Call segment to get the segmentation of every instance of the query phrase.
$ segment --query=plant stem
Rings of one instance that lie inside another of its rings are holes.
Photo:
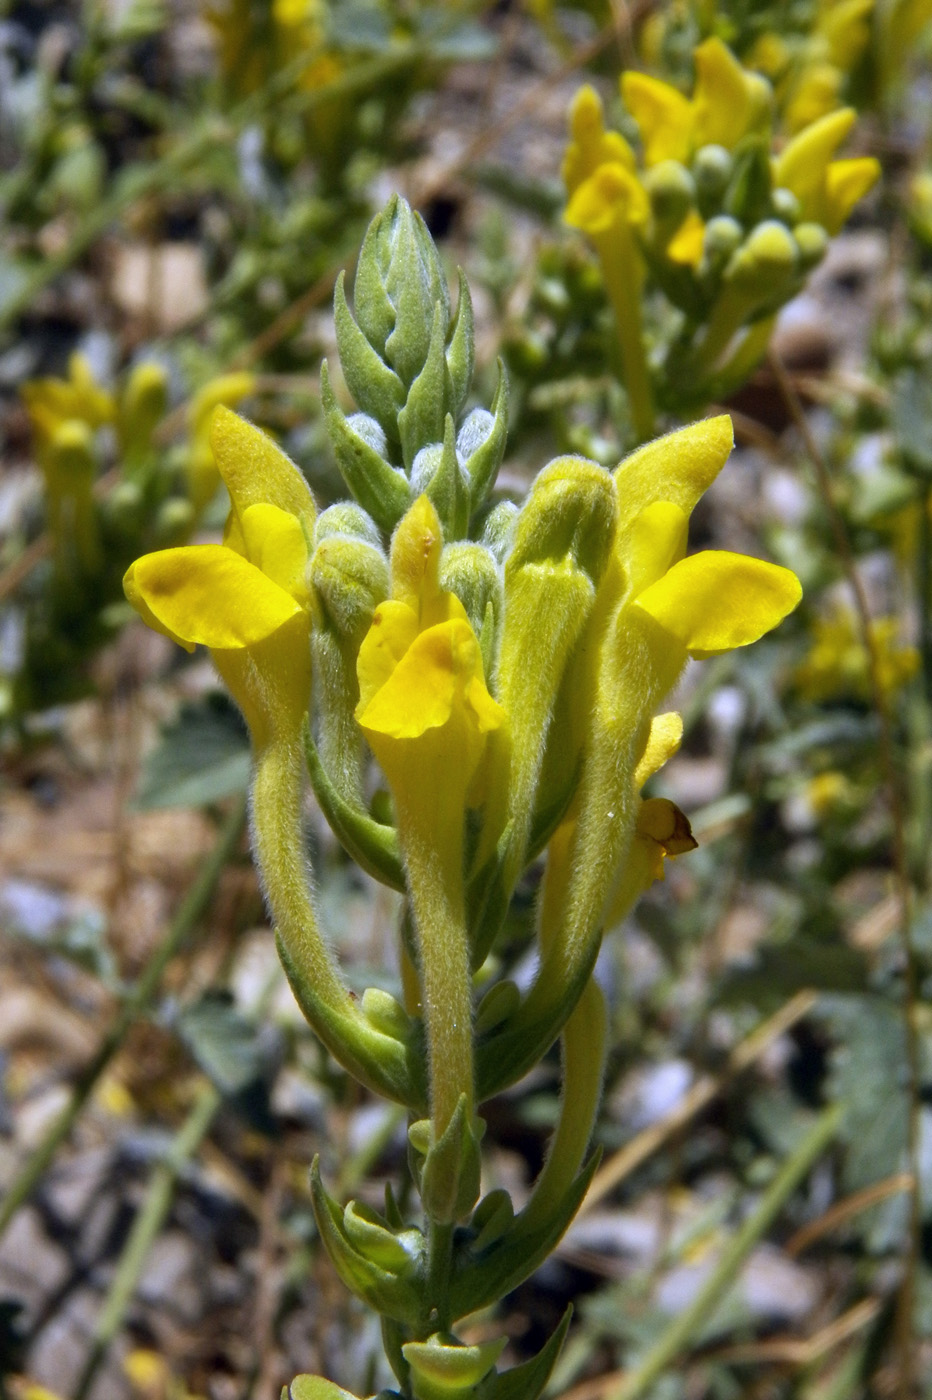
[[[599,256],[606,288],[613,311],[621,356],[623,376],[633,424],[638,442],[649,440],[655,434],[655,411],[644,342],[641,297],[643,279],[640,269],[640,256],[630,229],[625,226],[616,226],[607,233],[595,236],[593,240]]]
[[[92,1345],[74,1393],[74,1400],[84,1400],[132,1301],[151,1248],[170,1211],[177,1181],[185,1165],[197,1150],[208,1132],[222,1101],[221,1093],[209,1082],[202,1086],[191,1112],[162,1159],[153,1170],[144,1200],[135,1218],[102,1308],[94,1324]]]
[[[610,1400],[639,1400],[661,1376],[665,1369],[675,1362],[689,1342],[711,1317],[721,1300],[737,1280],[738,1271],[751,1250],[768,1228],[791,1193],[834,1136],[840,1122],[842,1111],[839,1105],[833,1105],[822,1114],[766,1190],[757,1207],[737,1232],[692,1303],[676,1318],[638,1366],[610,1396]]]
[[[69,1100],[50,1125],[45,1135],[9,1187],[0,1206],[0,1237],[22,1204],[28,1199],[48,1167],[61,1143],[65,1141],[103,1074],[121,1047],[133,1023],[141,1016],[156,993],[167,965],[178,952],[202,916],[211,899],[218,880],[240,841],[245,824],[246,803],[241,799],[231,811],[201,872],[186,896],[162,942],[150,958],[92,1059],[80,1074]]]

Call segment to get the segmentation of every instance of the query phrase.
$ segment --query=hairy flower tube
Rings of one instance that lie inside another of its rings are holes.
[[[579,90],[570,109],[570,141],[562,168],[568,195],[565,222],[585,234],[596,250],[617,329],[623,380],[636,433],[642,440],[653,432],[654,400],[680,411],[735,388],[764,352],[776,311],[798,291],[855,205],[879,177],[879,164],[874,158],[833,159],[856,119],[852,109],[834,112],[806,126],[778,155],[773,152],[773,100],[768,80],[742,66],[721,41],[711,37],[694,51],[695,83],[690,98],[663,80],[630,70],[621,75],[621,97],[641,136],[637,153],[617,132],[606,131],[601,100],[591,86]],[[650,358],[641,308],[646,290],[660,290],[680,315]]]

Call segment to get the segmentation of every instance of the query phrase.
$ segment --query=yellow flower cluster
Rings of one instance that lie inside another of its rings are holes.
[[[570,140],[562,170],[569,197],[564,220],[587,235],[596,248],[618,328],[626,382],[636,418],[639,402],[646,404],[649,390],[638,307],[643,281],[649,277],[684,315],[679,370],[701,381],[722,364],[738,332],[754,322],[764,326],[744,350],[740,367],[764,350],[773,314],[797,291],[857,202],[879,178],[879,164],[873,157],[835,158],[856,119],[852,108],[833,112],[804,126],[778,154],[772,150],[773,93],[767,79],[743,66],[717,37],[701,42],[694,52],[695,82],[690,97],[662,80],[631,70],[621,76],[621,96],[640,137],[637,151],[618,132],[606,130],[601,99],[589,85],[579,90],[570,110]],[[646,406],[639,416],[643,425],[652,421]]]
[[[795,672],[795,685],[804,697],[815,702],[847,698],[869,701],[872,695],[871,661],[863,639],[857,617],[849,608],[838,608],[830,615],[818,619],[814,625],[812,645],[807,655]],[[884,693],[890,695],[903,687],[919,669],[919,654],[916,648],[900,642],[901,624],[899,618],[888,616],[874,619],[871,626],[871,642],[877,668],[877,678]]]

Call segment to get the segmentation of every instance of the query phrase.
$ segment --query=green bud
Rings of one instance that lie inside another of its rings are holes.
[[[374,417],[391,440],[397,440],[396,416],[405,403],[405,384],[372,346],[352,316],[347,303],[344,288],[344,275],[341,271],[336,285],[334,299],[334,316],[337,344],[343,374],[351,394],[361,410]],[[324,392],[322,372],[321,385],[322,397]]]
[[[457,439],[457,449],[469,479],[470,487],[470,513],[474,514],[480,508],[494,484],[503,459],[507,440],[509,386],[503,363],[498,361],[498,382],[492,404],[491,414],[482,409],[474,409],[467,417],[461,427]]]
[[[323,511],[316,519],[314,537],[316,546],[332,536],[347,536],[367,543],[381,550],[381,536],[378,528],[372,519],[362,508],[351,502],[339,502]]]
[[[766,217],[771,207],[771,172],[769,140],[761,138],[747,141],[735,161],[734,171],[724,201],[724,211],[734,216],[746,227]]]
[[[801,208],[799,198],[789,189],[778,187],[772,191],[771,199],[774,216],[792,228],[799,221]]]
[[[362,738],[354,716],[359,697],[356,663],[359,648],[370,626],[375,609],[389,594],[389,567],[381,549],[363,539],[343,534],[326,535],[316,547],[307,571],[318,605],[320,624],[313,629],[311,641],[320,721],[320,754],[323,767],[344,799],[358,806],[362,805]]]
[[[362,994],[362,1011],[369,1021],[377,1030],[396,1039],[404,1041],[410,1032],[410,1018],[398,1000],[388,992],[378,988],[369,988]]]
[[[97,516],[92,488],[96,467],[93,432],[87,423],[76,419],[61,422],[55,429],[43,460],[45,479],[49,530],[52,537],[57,566],[67,577],[73,565],[88,574],[94,573],[100,562]]]
[[[734,168],[734,163],[730,153],[723,145],[711,144],[700,148],[693,157],[692,170],[699,210],[704,218],[709,218],[719,209]]]
[[[282,1388],[280,1400],[357,1400],[356,1396],[323,1377],[309,1374],[303,1374],[295,1377],[289,1385]]]
[[[339,407],[330,382],[328,366],[325,359],[321,365],[320,388],[326,426],[339,469],[352,495],[386,533],[390,533],[401,518],[409,504],[408,485],[404,472],[392,466],[387,456],[385,433],[379,422],[367,415],[355,415],[350,419],[346,418]]]
[[[372,1262],[397,1274],[411,1274],[417,1269],[423,1254],[423,1237],[419,1230],[412,1228],[398,1232],[392,1231],[384,1220],[372,1209],[360,1202],[350,1201],[343,1212],[343,1225],[347,1238]]]
[[[138,365],[132,371],[119,404],[117,430],[121,450],[126,457],[140,456],[151,450],[153,432],[166,413],[168,392],[168,376],[163,366],[151,362]]]
[[[450,319],[449,294],[443,269],[435,246],[421,217],[396,193],[370,224],[358,259],[354,295],[358,325],[379,357],[394,370],[403,384],[408,388],[423,368],[428,354],[436,307],[440,309],[444,339]]]
[[[450,1400],[473,1395],[475,1389],[493,1369],[507,1342],[507,1337],[471,1346],[462,1345],[452,1335],[436,1333],[425,1342],[408,1342],[400,1349],[411,1370],[411,1386],[416,1400]]]
[[[664,160],[651,168],[645,176],[644,183],[650,199],[657,240],[664,243],[679,227],[696,201],[696,184],[690,172],[679,162],[672,160]]]
[[[785,225],[775,220],[766,220],[757,225],[733,257],[726,271],[726,278],[737,292],[760,301],[770,303],[791,283],[798,269],[799,257],[796,241]]]
[[[406,1249],[404,1262],[397,1270],[371,1258],[347,1230],[345,1213],[325,1189],[320,1177],[319,1160],[315,1157],[310,1176],[312,1206],[321,1238],[341,1280],[355,1294],[382,1315],[407,1325],[414,1329],[420,1325],[422,1284],[410,1266],[410,1259]]]
[[[469,519],[469,486],[455,447],[455,431],[452,416],[446,415],[443,444],[433,444],[421,449],[417,454],[412,465],[410,480],[411,499],[415,500],[424,493],[435,507],[446,539],[453,540],[462,538],[467,534]]]
[[[793,232],[799,254],[801,270],[807,273],[821,261],[828,249],[830,238],[823,226],[813,222],[804,222],[796,225]]]
[[[108,524],[127,535],[135,535],[142,525],[143,507],[143,493],[137,483],[123,480],[117,483],[104,499],[101,506],[101,512]],[[159,528],[163,506],[160,510],[156,523],[156,537],[161,546],[162,538]]]
[[[185,497],[171,497],[163,503],[158,512],[156,519],[155,533],[159,547],[170,547],[183,542],[189,538],[195,523],[195,511],[191,502]]]
[[[596,585],[608,561],[615,530],[616,499],[610,474],[595,463],[582,458],[568,456],[555,459],[540,472],[521,511],[513,547],[507,565],[508,576],[529,564],[559,563],[566,560],[581,568]]]
[[[520,512],[518,506],[513,502],[506,500],[500,502],[489,512],[484,522],[480,542],[487,547],[500,563],[504,563],[512,548]]]
[[[376,607],[388,596],[389,584],[388,563],[381,549],[365,540],[345,534],[326,534],[315,550],[309,566],[309,576],[321,606],[324,623],[343,642],[356,651],[369,627]]]
[[[462,542],[446,546],[442,553],[440,567],[440,582],[442,588],[455,594],[463,605],[473,629],[479,639],[487,680],[493,672],[503,608],[503,582],[501,568],[490,551],[480,543]]]
[[[705,261],[713,265],[723,265],[740,245],[744,237],[744,231],[740,223],[730,216],[721,215],[712,219],[707,223],[704,234],[704,253]]]
[[[409,389],[406,402],[397,415],[397,428],[401,443],[404,465],[409,471],[417,454],[423,447],[442,441],[444,434],[444,423],[449,407],[448,377],[444,348],[445,326],[444,308],[438,303],[434,308],[433,320],[428,351],[423,367]]]

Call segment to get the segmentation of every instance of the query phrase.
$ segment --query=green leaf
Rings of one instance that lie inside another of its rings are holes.
[[[264,1060],[256,1029],[237,1011],[228,992],[211,991],[180,1012],[175,1026],[180,1038],[199,1066],[221,1092],[227,1095],[238,1094],[260,1078]]]
[[[162,729],[160,741],[145,761],[140,784],[133,805],[141,810],[180,806],[200,806],[242,793],[247,789],[251,770],[251,755],[247,731],[238,711],[222,692],[214,692],[202,700],[184,705],[176,718]]]

